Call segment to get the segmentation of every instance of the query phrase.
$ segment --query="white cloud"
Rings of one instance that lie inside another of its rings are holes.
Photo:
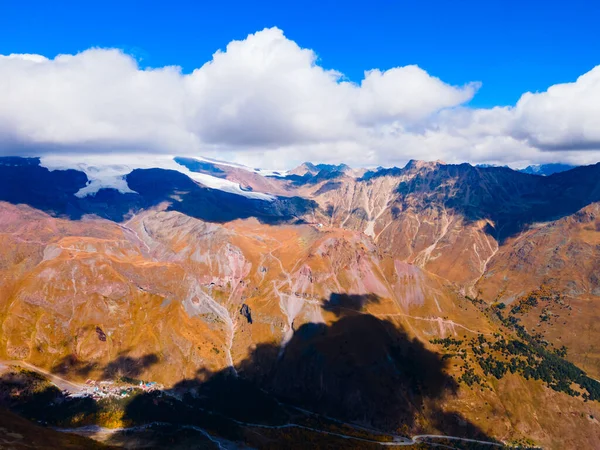
[[[116,49],[91,49],[76,55],[60,55],[53,59],[31,54],[0,56],[0,154],[106,153],[104,152],[207,155],[270,167],[286,167],[304,160],[346,162],[355,165],[401,164],[409,159],[507,163],[514,165],[558,161],[585,163],[600,160],[600,65],[573,83],[552,86],[546,93],[526,93],[514,107],[475,109],[465,106],[480,86],[475,82],[453,87],[416,66],[367,71],[359,84],[349,82],[338,72],[321,67],[313,50],[301,48],[275,27],[248,36],[245,40],[230,42],[225,50],[215,53],[212,60],[187,75],[177,67],[141,69],[135,59]]]
[[[600,149],[600,65],[578,78],[576,82],[551,86],[546,92],[534,94],[526,93],[519,100],[514,110],[515,121],[513,135],[527,139],[534,146],[544,149]]]
[[[60,55],[52,60],[42,58],[9,56],[0,58],[0,129],[7,130],[12,136],[12,140],[41,151],[47,146],[54,151],[61,148],[70,149],[116,148],[162,150],[169,145],[183,147],[184,151],[198,144],[197,137],[185,130],[184,91],[179,68],[169,67],[152,70],[139,70],[133,59],[117,50],[91,49],[76,55]]]
[[[417,66],[412,66],[394,68],[384,72],[377,70],[372,70],[365,73],[365,77],[357,91],[358,103],[356,110],[360,123],[371,125],[401,121],[407,123],[411,123],[425,118],[437,111],[464,103],[471,99],[479,87],[480,83],[470,83],[462,88],[457,88],[444,83],[439,79],[431,76]]]

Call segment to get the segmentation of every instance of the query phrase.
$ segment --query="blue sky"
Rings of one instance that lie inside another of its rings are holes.
[[[0,5],[0,54],[19,53],[36,53],[51,57],[61,53],[75,53],[91,47],[118,47],[142,59],[141,64],[150,66],[179,65],[187,72],[208,61],[216,49],[223,49],[232,39],[243,39],[250,33],[273,26],[283,29],[287,37],[301,46],[315,50],[323,67],[336,69],[354,81],[360,81],[364,70],[416,64],[447,83],[461,85],[470,81],[482,81],[482,87],[469,104],[479,107],[514,104],[524,91],[543,91],[550,85],[574,80],[600,62],[600,2],[573,0],[568,2],[546,1],[481,0],[433,1],[422,0],[285,2],[275,1],[182,2],[122,1],[69,1],[1,0]]]
[[[48,155],[119,154],[202,155],[267,168],[286,168],[307,160],[364,166],[403,165],[410,159],[497,164],[519,167],[539,163],[591,164],[600,159],[600,2],[576,0],[570,2],[494,0],[429,0],[240,2],[71,0],[54,1],[0,0],[0,154]]]

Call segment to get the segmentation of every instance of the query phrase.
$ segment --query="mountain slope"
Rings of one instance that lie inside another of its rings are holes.
[[[308,420],[304,413],[291,413],[281,403],[315,411],[322,426],[327,416],[401,435],[438,434],[512,442],[529,438],[551,449],[560,445],[594,447],[599,443],[597,383],[572,363],[598,379],[597,326],[600,165],[582,167],[543,178],[506,169],[412,161],[403,168],[356,171],[345,166],[308,165],[284,174],[274,174],[209,160],[179,160],[189,171],[234,182],[274,197],[269,201],[211,188],[179,171],[151,168],[133,170],[123,178],[132,194],[104,188],[92,195],[76,196],[88,181],[87,174],[76,170],[47,170],[35,159],[4,158],[0,170],[0,360],[24,362],[74,381],[140,379],[163,383],[173,404],[146,395],[123,406],[113,424],[136,426],[177,417],[178,423],[204,428],[212,422],[198,411],[226,408],[227,430],[210,428],[216,435],[258,446],[249,418],[263,417],[269,427],[287,420]],[[93,419],[71,416],[72,427]],[[200,422],[186,422],[192,407]],[[264,400],[270,406],[266,411],[253,409]],[[102,409],[92,421],[105,421]],[[276,441],[282,443],[286,433],[278,432]]]

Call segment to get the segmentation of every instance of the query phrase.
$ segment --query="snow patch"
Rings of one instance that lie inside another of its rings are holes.
[[[115,189],[122,193],[135,193],[127,184],[125,177],[135,169],[144,169],[157,168],[177,171],[187,176],[194,181],[206,187],[244,196],[248,198],[270,201],[274,201],[275,197],[265,193],[244,191],[238,183],[208,175],[194,172],[176,163],[173,156],[147,155],[78,155],[50,155],[41,157],[40,165],[51,171],[73,169],[84,172],[88,178],[88,184],[74,195],[81,198],[97,193],[100,189],[107,188]],[[80,161],[85,158],[85,162]]]
[[[224,161],[210,158],[206,157],[194,157],[190,159],[192,159],[209,163],[223,166],[236,168],[244,170],[258,174],[264,176],[279,177],[283,177],[287,176],[289,171],[285,170],[274,170],[255,168],[251,168],[247,166],[241,164]]]

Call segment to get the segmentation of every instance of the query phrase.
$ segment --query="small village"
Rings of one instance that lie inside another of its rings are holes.
[[[71,392],[68,390],[63,391],[68,397],[88,397],[97,400],[112,397],[119,397],[123,398],[128,397],[137,391],[150,392],[164,390],[164,385],[154,382],[149,382],[139,381],[139,384],[117,382],[110,380],[99,381],[88,379],[83,387],[77,392]]]

